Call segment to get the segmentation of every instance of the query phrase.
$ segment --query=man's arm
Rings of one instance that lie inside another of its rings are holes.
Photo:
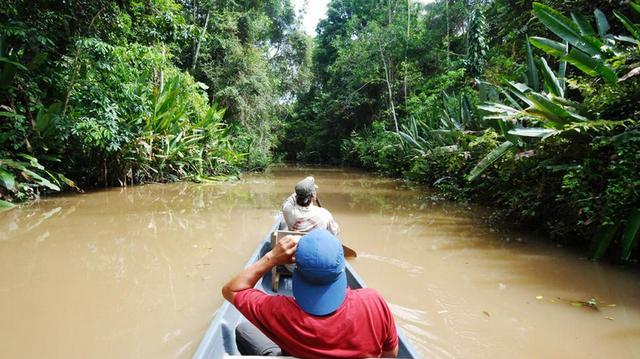
[[[235,295],[239,292],[248,289],[253,288],[261,277],[274,266],[284,264],[293,263],[295,251],[297,247],[297,241],[295,237],[290,235],[281,238],[273,249],[266,254],[255,263],[244,269],[226,284],[222,288],[223,297],[234,305]]]
[[[398,354],[398,345],[396,345],[394,349],[389,351],[383,351],[381,355],[382,358],[396,358]]]

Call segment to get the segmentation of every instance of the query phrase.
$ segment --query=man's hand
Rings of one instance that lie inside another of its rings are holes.
[[[233,304],[236,293],[248,289],[253,288],[261,277],[274,266],[284,264],[294,263],[295,259],[295,253],[299,236],[287,235],[279,240],[275,247],[256,262],[239,273],[222,288],[222,293],[225,299]]]
[[[285,264],[290,264],[295,262],[295,252],[297,248],[297,244],[300,236],[288,235],[279,240],[276,244],[276,246],[264,257],[268,257],[269,262],[273,266]]]

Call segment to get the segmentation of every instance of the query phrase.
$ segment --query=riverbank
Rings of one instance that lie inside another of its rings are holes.
[[[500,145],[495,134],[489,129],[481,136],[468,134],[459,147],[448,151],[434,149],[418,156],[392,133],[385,131],[372,132],[353,139],[352,160],[374,171],[424,184],[434,189],[438,196],[445,199],[482,204],[493,209],[492,218],[496,221],[522,227],[542,234],[561,244],[576,247],[597,260],[605,256],[616,262],[637,261],[637,232],[628,231],[638,224],[637,214],[640,203],[640,147],[637,142],[638,124],[628,121],[612,125],[608,123],[586,127],[580,132],[567,132],[531,145],[528,150],[504,157],[487,167],[482,174],[473,180],[468,179],[475,165]]]

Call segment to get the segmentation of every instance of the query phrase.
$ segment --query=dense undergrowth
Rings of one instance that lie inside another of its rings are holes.
[[[290,105],[278,100],[304,88],[307,82],[308,38],[300,32],[290,2],[277,0],[242,3],[231,1],[186,0],[76,1],[71,2],[10,0],[0,8],[0,205],[9,206],[13,202],[36,198],[43,191],[157,181],[191,180],[202,181],[235,175],[240,171],[264,168],[272,159],[271,151],[281,134],[281,118]]]
[[[318,68],[317,82],[301,101],[290,123],[316,135],[312,138],[290,138],[284,145],[291,158],[313,162],[334,159],[430,185],[446,198],[488,204],[494,208],[494,218],[550,234],[553,239],[588,249],[594,259],[608,254],[617,259],[629,260],[638,241],[640,222],[640,25],[640,4],[609,1],[583,2],[440,1],[424,6],[400,1],[376,8],[347,1],[333,1],[326,21],[321,24],[314,60]]]

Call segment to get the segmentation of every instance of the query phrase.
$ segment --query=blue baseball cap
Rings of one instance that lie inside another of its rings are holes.
[[[296,301],[303,310],[310,314],[320,316],[329,314],[338,309],[345,299],[347,288],[347,282],[345,270],[345,261],[342,246],[339,240],[325,229],[316,229],[301,237],[298,243],[295,256],[296,260],[296,268],[293,273],[293,294]]]

